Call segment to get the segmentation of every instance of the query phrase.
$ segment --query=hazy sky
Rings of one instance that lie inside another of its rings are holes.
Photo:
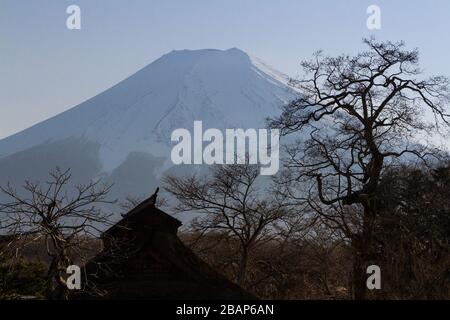
[[[405,40],[408,46],[420,48],[422,67],[428,72],[450,75],[450,40],[450,1],[380,1],[350,0],[346,1],[290,0],[110,0],[0,0],[0,138],[7,136],[74,106],[115,84],[165,53],[175,49],[228,48],[237,47],[264,60],[276,68],[292,76],[298,75],[298,62],[320,48],[331,54],[356,52],[361,46],[361,38],[374,34],[378,39]],[[76,3],[81,9],[81,30],[67,30],[66,25],[66,7]],[[375,4],[381,8],[381,30],[371,31],[366,28],[367,6]]]

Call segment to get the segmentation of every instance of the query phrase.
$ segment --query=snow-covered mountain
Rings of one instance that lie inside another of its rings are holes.
[[[244,51],[234,48],[227,50],[192,50],[172,51],[111,88],[65,112],[0,141],[0,170],[1,182],[10,181],[18,183],[26,179],[43,179],[49,170],[57,165],[61,167],[71,167],[75,177],[81,180],[101,176],[106,177],[118,185],[117,195],[134,194],[148,187],[148,193],[164,171],[171,170],[170,151],[171,147],[170,138],[171,132],[177,128],[191,128],[194,120],[202,120],[205,128],[263,128],[265,117],[278,113],[279,106],[293,98],[294,94],[287,84],[287,77],[257,59],[249,57]]]

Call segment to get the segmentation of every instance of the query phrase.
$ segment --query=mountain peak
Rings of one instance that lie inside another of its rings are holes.
[[[183,63],[186,64],[190,64],[199,62],[204,61],[217,60],[217,63],[222,63],[227,60],[233,63],[251,64],[250,59],[248,54],[241,50],[237,48],[231,48],[226,50],[214,49],[191,49],[173,50],[155,61],[148,66],[152,66],[154,64],[163,63],[167,63],[174,64],[178,66]]]
[[[237,53],[247,55],[247,53],[240,49],[236,47],[231,47],[233,48],[225,49],[226,50],[212,48],[198,49],[185,49],[173,50],[166,54],[166,55],[177,54],[210,54]]]

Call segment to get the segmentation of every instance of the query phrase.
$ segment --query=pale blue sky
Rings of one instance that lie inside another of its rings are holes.
[[[312,52],[321,49],[330,54],[355,53],[361,46],[361,38],[374,34],[378,39],[405,40],[408,46],[420,48],[422,67],[429,73],[442,73],[450,76],[449,50],[450,16],[450,0],[435,1],[351,0],[345,1],[289,0],[72,0],[0,0],[0,139],[76,105],[115,84],[165,53],[175,49],[228,48],[237,47],[264,60],[276,68],[292,76],[298,75],[298,61],[310,56]],[[382,30],[372,32],[366,28],[366,8],[372,4],[380,5],[382,16]],[[66,7],[74,3],[81,7],[82,30],[69,31],[66,27]]]

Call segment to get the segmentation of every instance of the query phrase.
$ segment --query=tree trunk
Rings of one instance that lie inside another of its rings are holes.
[[[47,282],[45,294],[47,300],[68,300],[68,294],[66,285],[61,279],[61,270],[63,270],[63,265],[59,257],[54,257],[52,260],[48,270],[47,277]]]
[[[367,297],[366,275],[367,263],[367,256],[366,252],[367,248],[362,234],[356,237],[352,242],[353,252],[352,280],[352,298],[355,300],[365,300]]]
[[[364,210],[362,228],[361,232],[353,237],[352,242],[353,256],[352,277],[353,283],[352,298],[356,300],[363,300],[367,299],[368,290],[367,285],[367,267],[369,266],[370,262],[372,243],[372,235],[374,211],[370,206],[365,206]]]
[[[246,278],[247,269],[248,261],[248,251],[247,249],[243,249],[239,263],[238,270],[237,280],[237,284],[242,287],[244,285]]]

